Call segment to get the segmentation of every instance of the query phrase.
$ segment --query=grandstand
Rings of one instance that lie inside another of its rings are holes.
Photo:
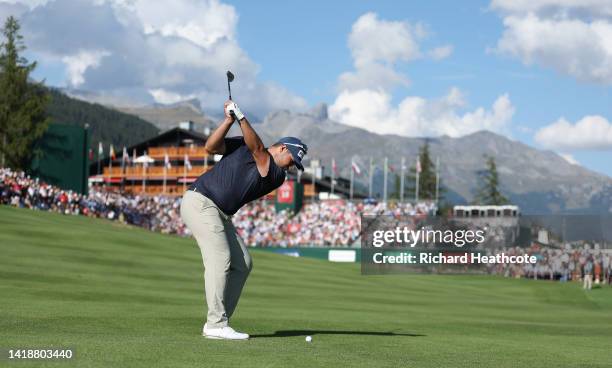
[[[174,128],[166,131],[157,136],[129,147],[125,148],[128,157],[123,157],[122,150],[118,149],[114,157],[107,156],[98,161],[92,163],[89,168],[89,184],[95,186],[103,186],[107,191],[144,195],[157,195],[180,196],[189,184],[195,181],[199,176],[212,168],[219,157],[205,151],[204,146],[208,135],[194,130],[192,122],[185,122]],[[305,200],[310,200],[327,195],[330,191],[332,179],[328,176],[324,176],[321,171],[307,171],[299,176],[294,170],[288,173],[289,179],[301,182],[303,186]],[[337,196],[348,198],[349,194],[349,181],[344,178],[334,178],[335,185],[334,192]],[[356,189],[354,193],[354,198],[364,198],[366,194]],[[267,195],[265,199],[273,199],[276,195],[276,190]],[[170,164],[166,166],[166,155]]]
[[[453,213],[455,218],[489,218],[487,219],[496,218],[508,218],[510,217],[515,218],[520,215],[520,211],[517,205],[502,205],[498,206],[488,205],[473,205],[469,206],[461,205],[453,206]]]
[[[214,165],[214,158],[203,149],[207,136],[189,128],[193,125],[188,123],[187,127],[181,126],[166,131],[155,137],[126,148],[128,157],[124,157],[120,150],[114,157],[107,156],[90,165],[90,185],[103,184],[106,190],[118,192],[123,191],[127,193],[155,195],[157,194],[176,195],[182,194],[186,186]],[[165,158],[167,154],[171,167],[165,166]],[[185,164],[185,157],[189,160],[191,167]],[[98,172],[100,166],[102,171]]]
[[[520,211],[519,207],[514,205],[458,205],[453,207],[453,218],[456,223],[463,224],[472,227],[486,229],[488,234],[488,246],[495,244],[498,246],[507,245],[514,245],[519,237],[520,229],[519,223]]]

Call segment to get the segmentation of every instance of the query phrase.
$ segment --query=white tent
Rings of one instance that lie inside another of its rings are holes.
[[[144,155],[137,157],[135,160],[136,163],[152,163],[156,161],[151,157],[147,155]]]

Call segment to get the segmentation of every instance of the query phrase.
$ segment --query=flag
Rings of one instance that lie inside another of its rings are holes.
[[[113,145],[111,143],[110,148],[110,154],[111,160],[115,160],[116,158],[116,157]]]
[[[332,158],[332,168],[333,172],[337,177],[338,173],[338,172],[336,164],[335,159]]]
[[[97,165],[97,174],[100,175],[101,157],[102,159],[103,151],[103,146],[102,142],[99,142],[98,148]]]
[[[187,168],[188,171],[192,170],[192,166],[189,160],[189,158],[187,154],[185,154],[184,157],[184,163]]]
[[[417,156],[416,165],[416,172],[419,173],[422,171],[421,166],[420,160],[420,156]]]
[[[171,165],[168,154],[166,152],[165,155],[164,160],[166,168],[170,169],[171,167]]]
[[[361,170],[359,166],[353,161],[352,164],[352,168],[355,174],[359,175],[361,174]]]
[[[128,155],[126,147],[124,145],[123,149],[122,158],[122,163],[128,163],[129,165],[129,155]]]

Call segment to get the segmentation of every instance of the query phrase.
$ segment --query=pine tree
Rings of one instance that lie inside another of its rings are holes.
[[[479,173],[481,180],[481,187],[475,198],[475,204],[486,205],[502,205],[508,203],[508,199],[504,196],[502,194],[499,189],[500,185],[499,181],[499,177],[494,158],[490,156],[489,157],[485,156],[487,168]]]
[[[30,73],[36,68],[36,62],[30,62],[19,54],[25,50],[23,38],[19,33],[20,26],[17,20],[11,16],[6,21],[1,31],[5,40],[0,45],[0,154],[2,158],[2,165],[18,170],[26,170],[35,154],[33,147],[34,143],[46,131],[48,124],[46,109],[49,99],[42,82],[38,83],[29,81]]]
[[[421,170],[419,174],[419,199],[435,200],[436,192],[436,170],[435,163],[433,162],[429,148],[429,142],[425,141],[424,145],[419,148],[419,157]],[[416,166],[412,166],[410,169],[410,173],[407,177],[405,184],[408,188],[405,195],[409,198],[414,198],[416,189]],[[439,196],[442,191],[440,187]]]

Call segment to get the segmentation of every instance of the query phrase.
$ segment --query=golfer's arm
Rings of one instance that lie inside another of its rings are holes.
[[[269,155],[262,141],[246,118],[244,118],[239,121],[245,143],[252,154],[254,158],[257,165],[258,170],[262,176],[266,176],[268,171],[269,165]]]
[[[206,151],[212,154],[225,154],[225,146],[224,139],[231,126],[234,120],[230,118],[225,118],[223,122],[213,131],[206,141],[205,146]]]

